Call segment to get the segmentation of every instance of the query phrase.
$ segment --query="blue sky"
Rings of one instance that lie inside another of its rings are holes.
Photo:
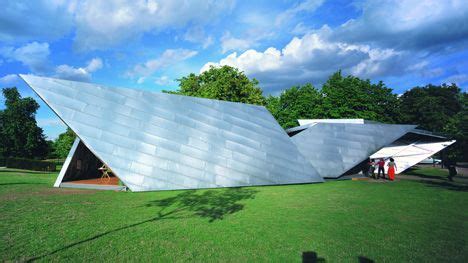
[[[250,77],[258,79],[265,94],[276,94],[294,85],[311,83],[318,87],[334,72],[340,69],[346,74],[352,74],[376,82],[382,80],[398,94],[412,87],[427,84],[456,83],[466,92],[468,84],[468,5],[462,0],[341,1],[321,0],[299,1],[286,0],[278,1],[214,1],[145,0],[123,1],[88,0],[12,1],[2,1],[2,15],[0,19],[0,87],[17,86],[23,96],[34,96],[41,105],[37,115],[38,122],[50,139],[54,139],[65,127],[38,97],[17,78],[15,74],[24,73],[155,91],[177,89],[175,80],[192,72],[199,73],[211,66],[228,65],[238,67]]]

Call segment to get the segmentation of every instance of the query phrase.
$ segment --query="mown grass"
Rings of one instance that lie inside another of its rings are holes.
[[[454,188],[414,181],[379,182],[357,181],[336,181],[318,184],[237,188],[190,191],[171,191],[140,193],[62,189],[51,188],[56,174],[0,170],[0,260],[29,261],[218,261],[237,262],[254,261],[297,262],[302,260],[303,255],[312,255],[329,262],[358,262],[359,256],[379,262],[419,261],[424,262],[467,262],[468,250],[466,240],[468,236],[468,195],[465,188]],[[423,174],[438,173],[434,169],[429,168],[418,171]]]

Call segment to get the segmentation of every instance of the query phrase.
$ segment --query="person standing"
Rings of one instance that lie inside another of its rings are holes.
[[[390,160],[387,166],[388,166],[388,178],[392,181],[394,180],[395,176],[395,172],[397,168],[393,158],[390,158]]]
[[[375,172],[375,161],[374,159],[370,159],[369,166],[369,175],[373,178],[377,179]]]
[[[378,170],[377,179],[381,178],[380,177],[380,173],[382,172],[382,178],[385,179],[385,171],[384,166],[385,168],[385,162],[383,158],[381,158],[377,164],[378,164]]]
[[[367,158],[369,159],[365,161],[362,165],[362,173],[363,173],[365,177],[369,177],[370,165],[370,158]]]

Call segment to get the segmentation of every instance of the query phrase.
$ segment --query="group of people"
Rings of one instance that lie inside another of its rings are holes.
[[[372,177],[376,179],[377,179],[381,178],[386,179],[385,174],[385,167],[386,161],[382,158],[381,158],[376,161],[375,159],[371,159],[369,158],[363,170],[364,174],[368,177]],[[389,158],[389,162],[387,164],[388,169],[387,170],[387,175],[389,180],[393,181],[395,178],[395,172],[397,168],[396,164],[393,158]],[[378,170],[377,175],[375,172],[376,167]]]

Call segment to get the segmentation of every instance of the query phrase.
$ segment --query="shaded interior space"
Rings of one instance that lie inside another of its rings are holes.
[[[80,141],[64,176],[61,185],[75,184],[98,185],[111,185],[115,186],[119,185],[119,179],[113,174],[111,170],[103,166],[103,162],[98,159],[84,144]]]

